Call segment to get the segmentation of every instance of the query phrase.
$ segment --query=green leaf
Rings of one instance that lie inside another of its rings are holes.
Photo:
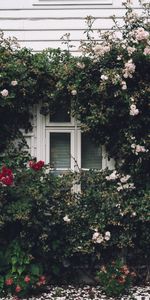
[[[34,276],[35,275],[39,276],[40,274],[40,269],[38,265],[33,264],[32,266],[31,264],[31,272]]]

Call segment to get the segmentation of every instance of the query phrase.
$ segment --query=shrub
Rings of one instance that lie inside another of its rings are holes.
[[[135,272],[129,270],[128,266],[124,264],[119,260],[115,261],[114,261],[106,267],[104,266],[102,266],[100,271],[98,272],[97,273],[97,278],[99,281],[102,288],[108,296],[113,296],[117,297],[128,292],[130,287],[131,287],[133,281],[136,276]]]
[[[36,290],[41,288],[42,286],[46,284],[46,279],[43,275],[43,270],[42,266],[34,261],[34,257],[27,252],[21,249],[20,243],[16,239],[10,243],[10,244],[6,249],[3,245],[3,251],[1,248],[0,257],[0,273],[1,279],[0,294],[5,295],[9,294],[16,295],[22,297],[31,293]]]

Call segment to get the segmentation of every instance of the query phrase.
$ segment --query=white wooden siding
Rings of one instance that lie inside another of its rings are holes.
[[[96,18],[93,27],[94,30],[93,35],[96,39],[100,38],[95,30],[99,29],[106,30],[112,28],[113,22],[109,17],[115,14],[120,25],[122,24],[122,18],[125,11],[122,5],[122,0],[0,0],[0,29],[4,31],[5,36],[15,36],[22,47],[28,47],[32,49],[36,52],[41,51],[42,49],[50,47],[55,48],[60,47],[64,50],[66,46],[62,44],[60,39],[65,33],[70,33],[70,38],[74,46],[71,51],[75,54],[79,54],[79,44],[81,39],[86,40],[86,35],[83,34],[86,29],[85,17],[90,15]],[[137,13],[140,8],[138,4],[138,0],[133,0]]]

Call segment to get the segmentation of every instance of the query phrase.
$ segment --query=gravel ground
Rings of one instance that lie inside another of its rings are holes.
[[[86,300],[90,299],[97,300],[116,300],[121,298],[110,298],[107,296],[101,291],[99,286],[95,287],[86,286],[77,288],[71,285],[67,286],[69,287],[58,287],[51,286],[48,288],[48,292],[36,297],[30,297],[28,300]],[[130,295],[131,296],[125,296],[120,299],[122,300],[127,300],[131,299],[142,300],[150,300],[150,286],[145,286],[147,287],[136,287],[132,288]],[[4,298],[0,298],[0,300],[14,300],[18,298],[12,297],[6,297]],[[25,299],[22,300],[27,300]]]

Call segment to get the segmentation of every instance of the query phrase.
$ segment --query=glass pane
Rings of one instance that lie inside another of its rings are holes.
[[[50,163],[51,167],[56,168],[70,168],[71,157],[70,154],[70,133],[50,133]]]
[[[87,134],[83,133],[82,132],[81,139],[81,168],[90,169],[101,169],[102,167],[102,151],[101,147],[98,146],[93,143],[95,142],[92,142],[90,137]]]
[[[50,122],[55,122],[59,123],[60,121],[60,123],[65,122],[70,122],[71,118],[70,117],[70,110],[63,107],[60,108],[62,109],[55,112],[55,113],[50,116]]]

